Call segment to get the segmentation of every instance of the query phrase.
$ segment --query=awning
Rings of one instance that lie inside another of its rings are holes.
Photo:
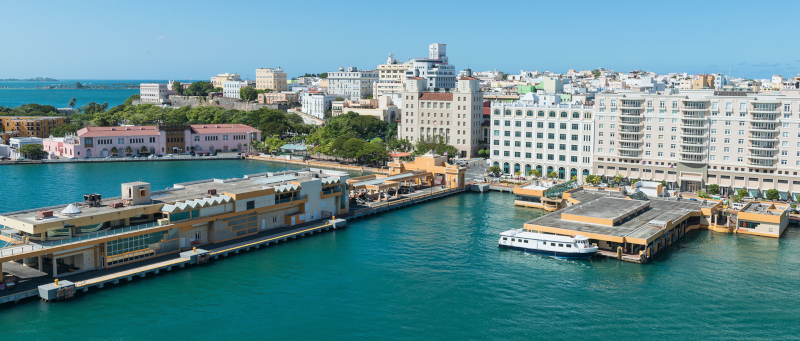
[[[681,181],[689,181],[702,182],[702,176],[688,175],[681,175],[680,178]]]
[[[781,191],[780,193],[779,191],[779,193],[781,200],[787,200],[788,198],[788,192]]]
[[[412,154],[405,152],[396,152],[388,154],[392,157],[400,157],[411,156]]]
[[[758,190],[756,189],[748,189],[748,193],[750,197],[758,197]]]

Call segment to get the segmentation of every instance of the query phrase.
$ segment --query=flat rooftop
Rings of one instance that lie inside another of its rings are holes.
[[[529,221],[525,224],[536,225],[579,232],[619,237],[646,239],[659,233],[666,221],[679,219],[689,213],[699,211],[704,207],[713,207],[718,201],[694,201],[684,198],[680,200],[673,198],[652,198],[645,200],[625,199],[618,191],[597,191],[580,189],[571,193],[571,197],[581,202],[580,203]],[[612,226],[561,219],[561,214],[569,214],[610,219],[619,215],[624,211],[650,204],[644,211],[626,220],[621,221]]]
[[[83,211],[80,215],[74,216],[61,215],[61,211],[66,208],[69,204],[5,213],[1,213],[0,216],[26,223],[33,224],[49,223],[55,221],[66,220],[77,217],[82,217],[145,207],[150,205],[167,204],[202,198],[208,195],[208,189],[215,189],[220,196],[224,192],[237,194],[285,185],[291,181],[300,182],[305,182],[320,178],[324,181],[328,179],[338,179],[343,176],[349,176],[346,172],[310,168],[306,169],[286,171],[273,173],[262,173],[246,175],[241,178],[221,179],[208,179],[176,184],[165,190],[151,192],[151,203],[113,208],[108,205],[112,203],[122,201],[121,197],[103,198],[99,207],[84,207],[82,198],[74,203]],[[36,211],[53,210],[53,217],[43,219],[36,221]],[[138,181],[133,184],[143,184]]]
[[[770,215],[774,215],[778,216],[782,214],[783,210],[780,206],[776,206],[774,209],[770,210],[770,207],[772,207],[772,203],[763,203],[751,202],[742,209],[741,212],[750,213],[765,214]]]

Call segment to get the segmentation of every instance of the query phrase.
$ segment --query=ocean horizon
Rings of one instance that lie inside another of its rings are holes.
[[[101,84],[112,84],[129,83],[137,85],[144,83],[166,83],[170,81],[166,79],[158,80],[146,79],[142,80],[120,79],[110,79],[106,80],[98,79],[60,79],[56,81],[0,81],[0,106],[7,107],[17,107],[22,105],[34,103],[42,105],[51,105],[57,108],[66,107],[72,97],[76,98],[76,106],[80,107],[90,102],[103,103],[107,102],[110,107],[122,104],[132,95],[140,93],[138,89],[42,89],[38,87],[73,84],[79,82],[84,85]],[[173,80],[181,82],[190,82],[199,80]]]

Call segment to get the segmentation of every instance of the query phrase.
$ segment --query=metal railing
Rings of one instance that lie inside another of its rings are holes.
[[[52,241],[46,241],[39,244],[46,247],[51,247],[66,244],[103,237],[150,228],[161,226],[157,220],[156,222],[152,222],[143,224],[133,225],[126,227],[118,228],[105,231],[92,233],[79,236]]]

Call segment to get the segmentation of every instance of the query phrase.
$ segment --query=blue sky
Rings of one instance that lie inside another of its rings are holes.
[[[800,73],[800,41],[793,26],[800,1],[582,1],[168,1],[2,1],[3,20],[0,24],[0,78],[24,78],[42,76],[64,79],[207,79],[215,73],[236,72],[253,79],[255,68],[282,66],[290,76],[331,71],[345,65],[374,69],[391,51],[401,60],[427,54],[427,44],[435,42],[446,43],[451,62],[460,70],[469,66],[474,70],[496,69],[513,74],[523,69],[565,72],[569,69],[591,69],[599,67],[621,71],[640,69],[658,72],[731,73],[734,77],[765,78],[777,73],[787,77]],[[449,15],[429,16],[436,12]]]

